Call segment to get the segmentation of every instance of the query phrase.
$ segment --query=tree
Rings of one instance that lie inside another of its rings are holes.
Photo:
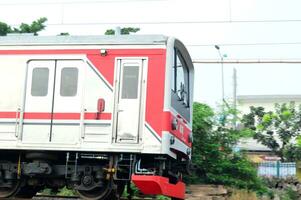
[[[264,190],[263,184],[257,175],[257,171],[243,153],[237,153],[233,151],[233,147],[236,145],[240,138],[245,137],[247,132],[235,129],[232,122],[233,118],[237,111],[235,111],[231,108],[227,106],[223,106],[222,112],[217,114],[207,105],[198,103],[194,103],[193,108],[193,132],[194,136],[192,160],[195,169],[193,175],[187,178],[188,182],[195,183],[223,184],[228,186],[253,190],[260,191]]]
[[[287,104],[275,104],[275,111],[264,112],[266,110],[262,107],[250,107],[250,113],[243,116],[243,124],[254,131],[254,138],[259,142],[267,147],[284,161],[292,161],[298,158],[296,154],[299,150],[293,141],[296,137],[300,136],[301,130],[301,107],[296,107],[294,102]]]
[[[12,33],[10,32],[12,31],[10,26],[5,23],[1,22],[0,23],[0,36],[4,36],[8,33]]]
[[[13,28],[5,23],[4,22],[0,22],[0,36],[4,36],[8,34],[9,33],[34,33],[34,35],[38,35],[38,31],[39,32],[45,29],[46,25],[44,24],[47,22],[47,18],[43,17],[40,18],[34,21],[30,24],[22,23],[19,27],[15,27]]]
[[[121,28],[121,35],[129,35],[131,33],[135,33],[141,30],[139,29],[141,28],[127,27],[123,27],[125,28]],[[109,30],[106,30],[105,35],[113,35],[115,34],[115,30],[111,29],[107,29]]]

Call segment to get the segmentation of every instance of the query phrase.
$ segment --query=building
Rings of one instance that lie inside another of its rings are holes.
[[[275,103],[279,103],[280,104],[285,103],[294,102],[297,104],[301,104],[301,95],[238,95],[237,98],[238,105],[237,107],[241,114],[246,114],[250,112],[250,108],[251,106],[258,107],[260,106],[265,108],[265,111],[273,111],[274,109]],[[255,155],[251,157],[253,158],[255,162],[260,162],[260,158],[262,158],[265,156],[271,156],[271,154],[270,149],[263,145],[258,143],[253,139],[249,138],[251,139],[243,139],[237,146],[238,149],[242,150],[246,150],[248,151],[250,155]]]

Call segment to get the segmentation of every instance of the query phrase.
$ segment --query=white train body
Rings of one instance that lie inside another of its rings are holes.
[[[85,37],[67,36],[47,37],[25,36],[10,36],[0,38],[0,151],[36,151],[91,152],[120,153],[166,155],[172,158],[182,157],[189,160],[191,155],[192,135],[192,104],[193,82],[193,68],[191,60],[183,44],[174,38],[152,35],[154,36],[93,36]]]

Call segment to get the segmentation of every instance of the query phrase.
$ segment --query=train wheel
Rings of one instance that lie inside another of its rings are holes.
[[[20,181],[15,181],[13,182],[11,187],[0,187],[0,199],[4,198],[8,198],[12,197],[19,191],[20,187]]]
[[[112,184],[108,183],[104,185],[106,186],[100,188],[100,187],[87,191],[81,190],[77,190],[77,191],[79,195],[82,199],[91,200],[106,200],[109,195],[111,194],[112,190]]]

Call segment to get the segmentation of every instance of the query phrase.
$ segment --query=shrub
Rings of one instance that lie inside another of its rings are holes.
[[[213,111],[209,106],[195,102],[194,107],[193,130],[194,136],[193,155],[192,159],[195,166],[195,171],[191,177],[186,177],[190,183],[198,183],[221,184],[237,188],[256,191],[259,193],[265,193],[267,190],[262,180],[257,175],[256,169],[243,153],[234,153],[232,148],[236,145],[240,138],[250,135],[249,130],[237,130],[228,125],[234,124],[230,121],[236,112],[229,108],[228,109],[224,108],[222,113],[216,116]]]

